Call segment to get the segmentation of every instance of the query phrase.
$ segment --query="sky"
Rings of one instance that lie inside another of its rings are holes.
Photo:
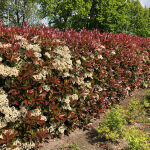
[[[150,0],[140,0],[140,1],[144,8],[146,6],[148,8],[150,8]]]

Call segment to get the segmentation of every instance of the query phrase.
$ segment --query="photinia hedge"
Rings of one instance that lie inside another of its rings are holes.
[[[97,117],[114,103],[118,103],[126,97],[132,91],[141,87],[150,87],[150,38],[143,38],[135,36],[131,36],[124,34],[100,33],[98,30],[90,31],[84,29],[79,32],[72,30],[66,30],[62,32],[57,29],[41,26],[36,27],[27,26],[23,27],[5,27],[0,26],[0,145],[1,149],[9,148],[12,149],[18,148],[23,149],[39,149],[41,141],[56,137],[62,134],[68,134],[76,128],[85,128],[92,118]]]

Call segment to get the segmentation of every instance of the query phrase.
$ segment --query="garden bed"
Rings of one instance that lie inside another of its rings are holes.
[[[79,129],[77,129],[68,136],[65,135],[60,138],[62,139],[56,139],[50,140],[50,142],[49,143],[45,142],[42,143],[42,148],[39,149],[41,150],[120,150],[124,148],[127,144],[125,141],[121,140],[117,143],[115,143],[108,141],[104,141],[100,139],[96,138],[96,139],[93,137],[97,137],[97,133],[98,134],[95,128],[98,126],[99,122],[102,122],[103,120],[103,114],[102,114],[100,119],[93,120],[93,121],[90,125],[89,123],[88,129],[84,131]],[[120,106],[127,107],[129,103],[132,98],[136,98],[140,100],[143,100],[145,94],[147,93],[148,89],[139,89],[134,92],[132,92],[130,96],[129,96],[119,104],[122,105]],[[145,132],[150,133],[150,123],[134,123],[135,127]],[[149,111],[146,115],[147,116],[149,116],[150,115]]]

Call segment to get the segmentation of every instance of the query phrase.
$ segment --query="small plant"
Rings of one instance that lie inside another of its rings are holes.
[[[129,123],[133,123],[135,121],[141,121],[145,115],[146,113],[144,107],[144,105],[140,103],[140,100],[136,99],[131,99],[131,100],[128,107],[127,111],[126,115],[127,113],[126,117],[127,115],[126,119],[128,122]]]
[[[119,139],[123,137],[124,133],[124,131],[123,126],[127,123],[125,119],[124,118],[125,110],[124,110],[120,107],[118,105],[114,105],[116,106],[112,108],[113,109],[107,111],[104,117],[104,122],[100,123],[98,127],[97,128],[98,133],[98,137],[103,138],[107,140],[110,140],[114,142],[118,141]]]
[[[143,103],[145,108],[149,108],[150,106],[150,90],[149,90],[144,97]]]
[[[125,139],[128,143],[128,148],[127,146],[126,150],[148,150],[150,149],[150,145],[148,141],[149,136],[145,133],[141,131],[138,129],[137,129],[133,126],[131,127],[127,130],[126,131]]]
[[[147,119],[146,116],[146,112],[144,106],[139,100],[134,98],[133,100],[132,98],[127,109],[124,109],[118,105],[116,105],[111,109],[107,111],[104,117],[104,122],[100,123],[98,127],[97,128],[98,133],[98,137],[102,138],[106,140],[111,140],[112,142],[116,142],[122,139],[126,140],[127,143],[128,141],[128,148],[127,146],[126,150],[146,150],[150,149],[150,145],[148,139],[149,139],[149,135],[138,129],[133,126],[129,128],[126,126],[125,125],[138,121],[140,122],[142,118],[143,121],[145,121],[143,119]]]
[[[74,150],[80,150],[80,149],[77,144],[73,143],[74,144],[71,144],[67,146],[61,148],[61,150],[65,150],[67,148]]]
[[[150,100],[146,99],[143,100],[144,106],[145,108],[149,108],[150,106]]]

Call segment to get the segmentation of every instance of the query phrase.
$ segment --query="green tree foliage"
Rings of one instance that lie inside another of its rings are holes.
[[[149,13],[149,9],[143,8],[139,0],[41,0],[40,3],[42,9],[41,10],[41,17],[48,17],[50,26],[56,27],[63,30],[63,29],[68,28],[73,28],[78,31],[82,29],[83,27],[87,29],[98,29],[102,32],[110,32],[121,33],[123,32],[133,34],[133,33],[140,36],[147,37],[149,36],[150,28],[149,22],[150,18]]]
[[[0,19],[2,19],[3,20],[5,25],[11,25],[18,26],[22,26],[24,21],[28,21],[30,24],[34,24],[38,22],[38,17],[37,6],[37,2],[36,2],[33,0],[5,0],[0,2]],[[35,17],[36,19],[36,20],[34,19]]]
[[[99,5],[99,11],[97,19],[99,23],[100,29],[105,32],[123,32],[125,30],[125,26],[126,26],[127,21],[126,17],[127,19],[126,12],[127,4],[125,0],[112,0],[114,1],[108,0],[101,0],[101,3]]]
[[[88,13],[90,10],[91,6],[91,1],[89,0],[84,1],[82,0],[41,0],[40,4],[42,8],[41,11],[41,15],[44,17],[48,17],[49,19],[49,25],[53,26],[54,27],[58,27],[59,29],[70,28],[80,29],[85,26],[86,26],[87,21]]]
[[[126,16],[125,12],[126,8],[126,4],[125,0],[112,0],[114,1],[106,0],[54,0],[42,0],[41,3],[42,8],[43,8],[41,13],[45,16],[49,16],[49,24],[59,28],[61,29],[68,28],[73,28],[77,30],[81,30],[84,27],[88,29],[99,29],[102,31],[108,32],[112,32],[117,31],[115,32],[120,32],[124,31],[124,28],[126,24]]]
[[[143,31],[144,29],[143,34],[141,34],[141,36],[146,37],[150,37],[150,14],[149,9],[145,8],[144,11],[144,18],[143,16],[144,19],[143,24],[144,22],[143,27]]]
[[[128,19],[130,23],[130,24],[127,29],[129,33],[133,33],[139,36],[141,36],[145,37],[150,36],[150,29],[149,10],[145,8],[145,10],[142,6],[139,0],[135,1],[136,0],[132,0],[128,1],[129,6],[128,13],[129,11],[128,15]]]
[[[14,25],[18,26],[22,25],[23,21],[28,21],[30,25],[39,24],[41,20],[39,19],[48,18],[48,22],[51,27],[59,28],[59,29],[63,30],[66,28],[72,28],[79,31],[83,28],[90,29],[88,30],[98,29],[102,32],[109,32],[120,33],[124,32],[129,34],[133,34],[144,37],[150,37],[150,9],[146,8],[143,8],[139,0],[6,0],[4,1],[0,1],[0,19],[4,20],[5,24]]]
[[[4,5],[5,6],[7,1],[5,1],[1,0],[0,3],[0,18],[1,16],[2,17],[4,9]],[[1,18],[1,19],[2,19],[3,18]]]

